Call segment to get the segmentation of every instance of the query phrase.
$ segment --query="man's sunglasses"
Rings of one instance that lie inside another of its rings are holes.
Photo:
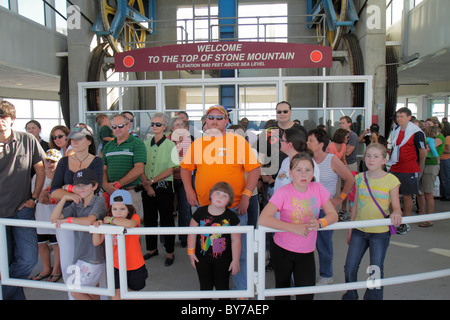
[[[53,141],[54,140],[58,139],[62,139],[62,138],[66,136],[64,135],[58,135],[56,136],[52,136]]]
[[[125,124],[118,124],[120,125],[115,126],[117,125],[112,125],[111,128],[113,129],[117,129],[117,128],[121,129],[125,127]]]
[[[160,127],[164,124],[163,123],[153,122],[151,124],[152,128],[153,126]]]
[[[276,110],[277,114],[281,114],[282,113],[286,114],[289,113],[289,110],[277,110],[277,112]]]
[[[210,120],[214,120],[215,119],[219,121],[223,120],[226,117],[222,115],[209,115],[206,117]]]

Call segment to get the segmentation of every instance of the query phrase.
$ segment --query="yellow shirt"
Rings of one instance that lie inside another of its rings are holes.
[[[360,173],[355,176],[355,183],[358,188],[357,213],[355,221],[366,220],[383,219],[384,217],[380,210],[374,202],[367,188],[367,186],[364,180],[364,173]],[[389,205],[391,201],[390,192],[392,189],[400,185],[400,181],[393,175],[388,173],[387,175],[379,179],[371,179],[367,177],[370,188],[374,197],[387,216],[389,216]],[[388,226],[378,226],[376,227],[357,228],[362,231],[369,233],[381,233],[390,231]]]

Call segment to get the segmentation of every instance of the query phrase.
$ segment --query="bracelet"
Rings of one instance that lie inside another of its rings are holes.
[[[115,186],[117,189],[121,189],[122,186],[120,185],[118,181],[115,182]]]
[[[56,204],[56,199],[55,198],[51,198],[50,200],[51,204]]]
[[[249,190],[245,188],[242,192],[243,195],[248,195],[246,196],[250,197],[252,196],[252,192]]]
[[[191,254],[195,254],[195,248],[190,248],[192,249],[188,248],[187,250],[187,254],[190,255]]]
[[[322,218],[320,219],[319,220],[319,228],[323,228],[327,226],[327,222],[326,219]]]
[[[69,217],[68,219],[67,217],[67,223],[72,223],[72,221],[73,217]]]
[[[110,220],[110,222],[108,223],[113,224],[114,217],[111,217]]]
[[[345,200],[347,197],[347,195],[343,193],[342,193],[338,196],[342,199]]]
[[[73,185],[67,185],[67,191],[73,193]]]

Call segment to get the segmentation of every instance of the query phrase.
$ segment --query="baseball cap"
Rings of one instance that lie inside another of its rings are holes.
[[[120,189],[113,192],[110,197],[110,205],[112,205],[115,203],[122,203],[126,205],[132,205],[132,199],[131,195],[128,191],[121,189]]]
[[[215,106],[211,106],[207,111],[206,114],[208,114],[213,110],[217,110],[224,114],[227,118],[228,117],[228,113],[227,109],[223,106],[219,105],[213,105]]]
[[[90,169],[85,168],[87,169],[82,169],[76,172],[73,177],[73,185],[81,184],[85,185],[89,184],[93,182],[98,182],[98,178],[97,173]]]
[[[67,139],[79,140],[86,136],[93,136],[93,130],[87,125],[83,123],[77,123],[72,129],[70,133],[67,137]]]
[[[55,149],[48,149],[46,153],[45,160],[59,161],[62,157],[62,156],[59,150]]]

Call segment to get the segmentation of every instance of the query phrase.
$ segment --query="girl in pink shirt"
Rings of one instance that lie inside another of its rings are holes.
[[[260,216],[258,224],[281,231],[274,234],[271,256],[275,275],[276,288],[290,287],[291,273],[294,277],[294,283],[296,287],[315,285],[315,268],[314,253],[318,229],[338,221],[338,215],[330,200],[330,193],[320,183],[312,182],[314,174],[314,165],[311,154],[304,152],[298,154],[291,159],[289,173],[292,178],[292,183],[279,188],[274,194]],[[296,299],[312,299],[314,295],[298,295]],[[321,208],[325,211],[326,217],[318,220],[319,213]],[[280,212],[280,220],[275,217],[275,212]],[[289,297],[275,297],[279,299],[289,299]]]

